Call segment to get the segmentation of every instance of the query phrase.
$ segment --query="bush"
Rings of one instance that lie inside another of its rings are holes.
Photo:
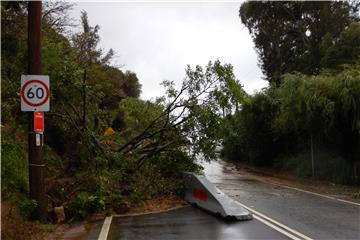
[[[98,191],[93,194],[94,193],[84,192],[80,192],[71,204],[71,208],[70,210],[73,214],[73,219],[77,220],[80,219],[84,218],[90,214],[93,213],[105,210],[105,198],[100,191]]]
[[[272,122],[278,110],[278,107],[272,94],[272,89],[269,89],[263,92],[257,93],[253,96],[249,96],[243,105],[242,109],[229,118],[227,123],[230,127],[229,135],[225,137],[223,144],[222,154],[226,159],[247,162],[254,165],[261,166],[267,165],[268,166],[272,165],[272,160],[282,151],[291,149],[291,144],[294,140],[286,134],[282,134],[275,131],[272,126]]]
[[[20,213],[25,219],[29,219],[36,208],[37,207],[37,203],[36,200],[28,199],[29,198],[24,198],[20,203],[19,207]]]
[[[1,151],[1,185],[2,197],[6,199],[6,198],[10,197],[13,192],[19,191],[26,194],[28,187],[28,164],[26,154],[27,153],[25,144],[23,144],[15,139],[15,132],[9,133],[3,130],[1,138],[2,142]]]
[[[315,151],[314,162],[314,170],[315,178],[329,181],[335,183],[347,184],[352,183],[356,183],[358,180],[353,177],[351,165],[343,158],[338,155],[330,153],[326,149]],[[274,166],[286,170],[293,172],[296,176],[303,177],[311,177],[312,175],[311,157],[310,152],[304,152],[291,156],[283,156],[278,158],[275,162]]]

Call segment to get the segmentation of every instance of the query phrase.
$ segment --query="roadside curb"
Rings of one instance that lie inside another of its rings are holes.
[[[143,213],[122,214],[115,214],[106,217],[102,226],[101,229],[100,233],[97,240],[107,240],[108,234],[109,233],[111,224],[114,217],[132,217],[148,215],[153,214],[157,214],[171,211],[186,207],[188,207],[191,205],[181,205],[183,206],[178,206],[167,209],[156,211],[149,212]]]
[[[98,240],[106,240],[109,232],[113,216],[110,216],[106,217],[103,224],[99,235]]]

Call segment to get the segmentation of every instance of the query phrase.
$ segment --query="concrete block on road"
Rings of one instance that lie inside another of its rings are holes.
[[[197,206],[213,214],[218,215],[225,219],[246,220],[252,219],[252,214],[247,210],[238,205],[235,201],[220,190],[205,177],[191,173],[187,172],[184,173],[185,185],[185,200],[192,204]]]

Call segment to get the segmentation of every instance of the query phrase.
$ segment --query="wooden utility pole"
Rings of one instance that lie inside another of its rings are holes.
[[[314,155],[313,140],[313,134],[311,130],[310,140],[311,154],[311,162],[312,176],[314,179],[315,175],[315,170],[314,159]]]
[[[46,207],[44,183],[44,168],[45,166],[43,160],[43,134],[35,133],[34,130],[34,113],[30,111],[28,118],[29,123],[28,125],[29,129],[28,140],[29,178],[30,199],[36,200],[37,206],[35,211],[31,217],[37,220],[45,221],[46,217]],[[28,6],[28,73],[32,75],[41,75],[41,13],[41,1],[29,1]],[[36,140],[40,140],[40,144],[36,144]]]

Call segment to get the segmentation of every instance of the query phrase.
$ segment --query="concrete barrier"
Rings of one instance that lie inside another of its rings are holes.
[[[187,172],[184,173],[185,187],[185,200],[192,204],[197,206],[213,214],[218,215],[225,219],[244,220],[248,220],[252,219],[252,214],[248,211],[240,206],[231,198],[224,193],[211,183],[206,177]]]

